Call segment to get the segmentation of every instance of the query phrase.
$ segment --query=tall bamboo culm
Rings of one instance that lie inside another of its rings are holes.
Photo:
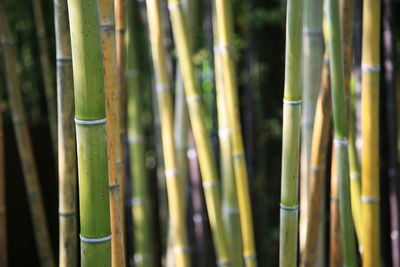
[[[328,0],[327,4],[328,12],[328,33],[330,57],[331,82],[332,94],[332,104],[334,128],[334,142],[336,157],[338,180],[339,203],[340,219],[340,226],[342,242],[343,260],[344,266],[357,266],[353,219],[351,213],[350,190],[349,171],[347,122],[346,115],[344,70],[343,62],[342,43],[339,8],[339,4],[338,0]]]
[[[231,130],[229,126],[229,120],[226,108],[226,100],[224,97],[224,84],[220,51],[219,49],[215,49],[214,52],[214,65],[216,92],[217,103],[218,123],[219,153],[220,167],[222,190],[222,209],[225,226],[227,230],[227,235],[231,258],[231,266],[243,266],[243,255],[240,216],[235,177],[232,154],[232,145]],[[218,31],[215,6],[215,1],[213,1],[213,18],[212,22],[213,26],[213,37],[214,47],[218,48]],[[232,22],[230,19],[229,23],[229,27],[232,28]],[[231,9],[227,11],[231,14]]]
[[[297,263],[298,219],[298,185],[300,130],[301,104],[301,65],[303,10],[304,0],[288,0],[287,4],[286,23],[285,74],[285,81],[283,105],[283,122],[282,153],[281,195],[280,210],[280,247],[279,258],[281,267],[294,267]]]
[[[379,266],[380,262],[380,244],[379,205],[380,201],[379,188],[379,90],[380,58],[380,11],[381,9],[380,0],[364,0],[363,5],[363,22],[362,45],[362,98],[361,102],[362,114],[362,213],[363,229],[362,227],[363,242],[363,267]]]
[[[222,89],[225,102],[225,111],[229,122],[229,126],[231,134],[232,154],[234,170],[234,176],[236,180],[237,196],[240,211],[241,229],[243,245],[243,254],[245,266],[257,266],[256,251],[254,238],[254,234],[251,205],[249,189],[246,162],[243,141],[240,118],[235,69],[235,64],[233,58],[231,47],[233,43],[232,21],[231,13],[231,1],[215,0],[215,16],[217,27],[217,45],[214,50],[217,52],[220,62],[220,67],[224,70],[221,74],[223,85]]]
[[[71,41],[73,64],[74,91],[75,101],[75,116],[78,165],[79,191],[81,255],[81,266],[85,267],[100,266],[111,266],[111,237],[107,154],[107,142],[106,119],[104,84],[98,2],[94,0],[83,1],[77,0],[68,0],[69,19],[71,35]]]
[[[2,98],[0,98],[0,265],[6,267],[8,266],[7,233],[7,224],[6,220],[7,216],[6,207],[6,187],[5,168],[4,135],[3,116],[4,106],[1,104]],[[0,84],[0,94],[4,93],[1,84]],[[1,52],[0,55],[1,58]]]
[[[110,198],[110,218],[112,238],[112,266],[116,267],[125,266],[126,262],[125,257],[125,252],[123,218],[123,207],[122,196],[125,192],[121,190],[122,174],[122,155],[121,151],[122,147],[121,141],[120,126],[121,121],[120,117],[120,105],[119,74],[117,66],[116,49],[115,19],[114,16],[114,0],[98,0],[99,8],[101,37],[102,41],[104,76],[105,97],[106,105],[107,129],[108,163],[108,175]]]
[[[215,161],[212,150],[210,139],[205,125],[204,110],[204,105],[197,85],[196,85],[194,69],[192,62],[190,44],[188,34],[187,24],[182,9],[181,4],[179,0],[168,0],[170,16],[179,60],[181,67],[186,96],[186,100],[188,107],[189,115],[198,153],[206,204],[216,252],[217,261],[220,266],[224,266],[228,265],[230,261],[226,233],[222,217],[220,189]]]
[[[310,164],[314,121],[316,110],[317,99],[321,84],[321,72],[323,65],[324,43],[322,31],[323,0],[304,0],[304,7],[303,30],[303,83],[302,81],[303,98],[301,130],[300,188],[300,204],[299,229],[300,251],[304,250],[307,226],[308,226],[308,217],[309,207],[308,202],[310,197],[311,177],[311,169]],[[319,241],[317,257],[319,262],[323,259],[324,245],[323,238],[324,234],[323,223],[318,230],[321,234],[318,234]],[[312,230],[316,233],[316,228]]]
[[[77,194],[76,185],[76,151],[74,121],[74,97],[73,84],[72,61],[70,34],[68,19],[68,15],[67,0],[54,0],[55,27],[56,47],[57,78],[58,120],[58,166],[59,188],[59,267],[77,266],[78,257],[77,256],[77,224],[76,201]]]
[[[41,265],[45,267],[51,267],[55,266],[50,240],[40,186],[36,167],[34,157],[32,145],[25,116],[21,92],[20,81],[17,74],[16,55],[15,46],[10,34],[3,0],[0,0],[0,36],[7,80],[7,85],[13,123],[20,157],[23,169],[25,184],[33,225],[33,230],[35,237],[36,245]]]
[[[34,17],[36,29],[36,33],[39,44],[40,54],[40,59],[42,71],[47,107],[51,138],[52,146],[55,159],[57,158],[57,103],[56,93],[54,79],[54,71],[50,63],[49,49],[48,46],[43,13],[42,10],[41,0],[32,0]]]
[[[134,9],[136,8],[134,1],[128,1],[126,7],[126,14],[127,22],[126,27],[127,31],[125,35],[127,40],[126,45],[126,82],[125,80],[127,99],[127,130],[129,147],[132,193],[131,205],[132,210],[134,245],[134,258],[135,266],[154,266],[153,252],[151,243],[152,237],[151,233],[152,225],[151,201],[149,197],[149,189],[147,171],[145,161],[145,138],[141,114],[142,110],[142,103],[141,91],[139,85],[139,73],[137,49],[137,45],[139,41],[135,14],[139,14]]]

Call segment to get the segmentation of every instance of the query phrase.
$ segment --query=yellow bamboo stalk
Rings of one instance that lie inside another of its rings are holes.
[[[375,267],[380,265],[380,246],[379,205],[380,201],[379,188],[379,84],[380,62],[380,0],[364,0],[363,7],[363,23],[362,46],[362,98],[361,102],[362,114],[362,214],[363,226],[362,230],[363,242],[363,266],[368,267]]]
[[[121,151],[122,147],[120,128],[121,119],[120,118],[120,95],[116,51],[116,38],[115,29],[114,4],[114,0],[99,0],[99,10],[103,57],[104,78],[107,122],[108,169],[109,173],[110,213],[110,217],[112,237],[112,267],[125,266],[125,253],[124,236],[123,219],[122,215],[123,211],[123,207],[122,196],[124,192],[121,187],[122,178],[122,155]]]
[[[1,97],[0,100],[0,266],[7,267],[8,263],[7,244],[7,235],[6,212],[6,190],[5,169],[4,146],[4,136],[3,115],[4,107],[1,103]],[[3,89],[0,83],[0,94],[3,93]],[[1,84],[1,79],[0,82]]]
[[[4,7],[3,0],[0,0],[0,41],[3,48],[3,54],[7,79],[7,85],[13,123],[17,141],[18,149],[23,169],[25,183],[33,224],[33,231],[41,264],[44,267],[51,267],[55,266],[47,225],[42,196],[36,167],[34,157],[32,145],[26,121],[21,92],[20,81],[17,75],[16,55],[15,46],[10,36],[10,31],[7,23],[7,19]]]

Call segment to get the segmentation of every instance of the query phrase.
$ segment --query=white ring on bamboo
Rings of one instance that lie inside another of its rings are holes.
[[[213,47],[214,53],[218,53],[222,51],[223,50],[227,51],[228,50],[232,50],[233,48],[233,46],[231,45],[217,45]]]
[[[98,238],[86,238],[81,235],[78,236],[80,236],[80,240],[84,242],[91,243],[98,243],[105,242],[111,240],[112,236],[111,233],[109,236]]]
[[[340,200],[338,199],[340,198],[331,196],[330,199],[332,201],[337,202]]]
[[[362,202],[367,203],[378,203],[380,202],[380,198],[378,197],[370,197],[362,196],[361,198]]]
[[[128,144],[130,144],[143,143],[144,139],[144,137],[140,135],[136,136],[130,137],[128,137]]]
[[[125,71],[125,76],[126,78],[137,77],[138,75],[138,71],[136,70],[129,70]]]
[[[95,120],[84,120],[76,119],[76,118],[74,119],[76,124],[83,125],[95,125],[102,124],[106,123],[106,118]]]
[[[299,100],[294,101],[290,100],[283,99],[283,104],[290,105],[300,105],[302,104],[302,100],[301,99]]]
[[[188,251],[189,251],[188,247],[173,247],[173,253],[184,253]]]
[[[217,181],[207,181],[202,183],[204,189],[209,188],[216,186],[218,186],[219,182]]]
[[[241,158],[245,156],[245,153],[236,153],[238,154],[234,154],[231,156],[235,159]]]
[[[195,96],[190,96],[186,98],[186,101],[189,105],[189,103],[196,102],[201,100],[201,96],[199,95],[193,95]]]
[[[308,28],[304,28],[303,31],[303,36],[312,37],[323,37],[323,34],[321,30],[316,30],[318,31],[307,29]]]
[[[230,264],[232,262],[229,260],[219,260],[215,262],[217,263],[216,264],[217,266]]]
[[[362,67],[362,72],[379,72],[380,70],[380,65],[369,65],[363,64]]]
[[[222,213],[227,215],[234,214],[240,214],[240,212],[239,208],[223,207],[222,209]]]
[[[169,90],[170,88],[168,84],[160,84],[156,86],[156,90],[157,92],[161,92]]]
[[[230,136],[230,129],[228,128],[221,128],[218,132],[218,136],[221,138],[226,138]]]
[[[101,32],[102,31],[115,31],[115,24],[102,24],[104,25],[100,25]]]
[[[256,258],[256,255],[254,254],[246,254],[242,256],[246,259],[252,259]]]
[[[147,202],[146,199],[145,199],[138,197],[132,197],[130,203],[131,201],[131,205],[133,206],[145,204]]]
[[[166,178],[173,177],[173,176],[177,176],[179,173],[179,171],[175,169],[170,169],[172,170],[165,170],[165,174]]]
[[[338,139],[334,139],[334,142],[335,146],[346,146],[347,148],[348,144],[348,139],[342,140]]]
[[[361,179],[361,174],[360,173],[356,173],[352,172],[354,173],[350,173],[350,179],[352,180],[356,180]]]
[[[284,210],[293,211],[298,210],[299,206],[298,204],[297,204],[293,206],[287,206],[281,203],[280,204],[280,208]]]
[[[147,260],[151,260],[151,256],[149,254],[135,253],[133,257],[134,258],[134,262],[136,263],[139,262],[143,262]]]
[[[180,3],[181,2],[176,2],[168,5],[168,9],[171,11],[179,7]]]

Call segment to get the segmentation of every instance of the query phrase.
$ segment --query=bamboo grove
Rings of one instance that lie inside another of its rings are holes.
[[[400,70],[396,65],[400,44],[396,38],[400,33],[399,0],[231,0],[26,0],[22,1],[0,0],[0,266],[111,266],[176,267],[229,266],[236,267],[277,266],[286,267],[327,266],[400,267],[398,158],[400,154]]]

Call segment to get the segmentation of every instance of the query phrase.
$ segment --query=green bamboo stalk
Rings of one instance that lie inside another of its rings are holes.
[[[97,0],[82,1],[78,0],[68,0],[69,20],[70,25],[73,62],[74,94],[75,98],[75,117],[78,163],[79,192],[81,241],[81,266],[111,266],[111,240],[107,153],[107,141],[105,99],[100,29],[99,22],[99,12]]]
[[[298,169],[300,137],[301,95],[301,62],[302,40],[303,8],[304,0],[288,0],[287,5],[285,72],[285,84],[283,106],[283,126],[282,149],[282,161],[280,219],[280,267],[294,267],[297,263],[297,246],[298,224]]]
[[[229,48],[233,45],[233,41],[232,37],[233,33],[231,23],[232,17],[230,16],[231,2],[222,0],[215,0],[215,10],[218,32],[218,45],[215,50],[217,50],[221,61],[221,68],[225,69],[222,73],[223,84],[223,94],[226,100],[225,105],[231,132],[232,148],[232,153],[240,213],[242,239],[243,243],[243,254],[245,266],[257,266],[251,206],[245,157],[239,110],[235,69],[232,53]]]
[[[0,265],[6,267],[8,266],[7,233],[7,224],[6,217],[7,219],[6,204],[6,189],[5,166],[4,141],[4,136],[3,115],[4,107],[1,102],[3,98],[0,98]],[[0,78],[0,94],[4,93],[3,92],[2,83],[1,85],[2,80]]]
[[[59,188],[59,267],[77,266],[77,241],[76,237],[78,233],[77,226],[76,203],[76,153],[74,123],[74,106],[73,83],[72,60],[70,34],[68,18],[67,0],[54,0],[55,27],[56,47],[57,75],[58,121],[58,160]]]
[[[379,170],[379,90],[380,58],[380,0],[364,0],[363,5],[363,22],[362,45],[362,98],[361,102],[362,116],[362,202],[362,216],[363,226],[362,230],[363,242],[363,266],[369,267],[376,266],[380,266],[380,228],[379,215],[380,211]]]
[[[134,258],[135,266],[154,266],[153,259],[153,254],[151,242],[151,224],[152,220],[151,215],[147,173],[145,161],[145,141],[142,121],[141,120],[141,97],[138,78],[139,74],[136,43],[138,43],[136,27],[134,20],[135,18],[134,5],[133,1],[128,1],[126,7],[127,28],[126,39],[126,83],[127,94],[128,114],[127,120],[129,149],[131,172],[132,196],[131,200],[134,232]]]
[[[340,219],[340,225],[342,242],[343,258],[344,266],[356,266],[356,252],[354,236],[353,221],[351,212],[350,193],[349,171],[347,127],[345,96],[345,87],[343,67],[342,41],[340,26],[339,4],[337,0],[328,0],[328,21],[329,49],[331,57],[330,63],[332,95],[332,103],[334,127],[334,143],[336,151],[336,158],[338,174],[339,201]]]
[[[178,54],[181,66],[183,79],[191,124],[198,151],[200,167],[202,176],[202,182],[204,190],[206,203],[217,257],[218,264],[224,266],[229,264],[229,252],[224,224],[223,223],[219,187],[219,183],[217,175],[217,171],[211,145],[205,124],[204,107],[200,93],[195,81],[195,77],[194,70],[191,58],[191,53],[190,44],[187,32],[187,24],[181,6],[180,0],[168,0],[170,16]]]
[[[123,215],[123,207],[122,196],[125,192],[121,190],[122,174],[122,152],[121,154],[122,145],[120,131],[120,95],[116,51],[116,38],[115,29],[114,4],[114,0],[98,0],[99,7],[101,35],[102,43],[103,57],[104,77],[105,93],[107,124],[108,167],[110,202],[110,216],[112,239],[112,266],[125,266],[126,262],[125,257],[125,249]]]
[[[39,44],[40,54],[40,58],[46,98],[50,129],[51,139],[53,151],[56,159],[57,157],[57,104],[56,93],[54,89],[55,84],[54,81],[54,73],[50,63],[50,59],[46,33],[45,26],[43,19],[41,0],[32,0],[34,17],[36,28],[36,33]]]
[[[35,238],[40,261],[42,266],[47,267],[55,266],[50,241],[44,208],[41,190],[39,184],[37,171],[34,159],[33,150],[31,140],[29,135],[28,126],[25,119],[25,113],[22,99],[20,83],[17,73],[15,46],[11,38],[3,1],[0,1],[0,32],[1,44],[3,48],[3,54],[7,79],[7,85],[12,117],[17,141],[18,149],[22,164],[26,188],[33,224]]]

